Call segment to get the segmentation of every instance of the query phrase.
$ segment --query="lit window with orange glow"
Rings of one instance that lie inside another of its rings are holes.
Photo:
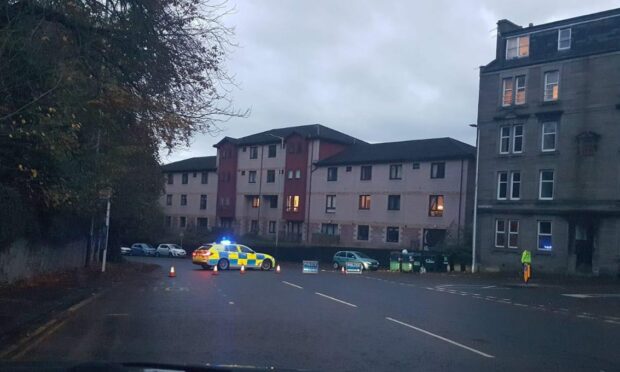
[[[260,206],[260,198],[258,196],[254,196],[253,198],[252,196],[252,208],[259,208]]]
[[[554,101],[558,100],[559,96],[559,71],[553,71],[545,72],[544,76],[545,78],[544,97],[544,101]]]
[[[431,195],[429,198],[429,216],[434,217],[441,217],[443,216],[444,206],[444,196],[442,195]]]

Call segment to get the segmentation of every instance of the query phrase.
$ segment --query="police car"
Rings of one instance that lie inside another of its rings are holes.
[[[243,266],[246,268],[259,268],[267,271],[272,269],[275,265],[275,260],[272,256],[265,254],[257,253],[247,246],[241,245],[224,240],[220,242],[202,245],[192,253],[192,262],[197,265],[201,265],[204,269],[208,269],[217,265],[218,270],[227,270],[230,268],[239,268]]]

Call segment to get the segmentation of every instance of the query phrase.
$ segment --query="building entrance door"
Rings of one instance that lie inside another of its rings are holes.
[[[594,244],[593,243],[594,227],[590,224],[582,223],[578,223],[575,225],[574,236],[574,243],[576,258],[576,271],[583,273],[592,273],[592,264]]]

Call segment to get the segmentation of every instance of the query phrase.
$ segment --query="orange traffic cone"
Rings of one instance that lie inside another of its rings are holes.
[[[174,266],[171,266],[169,273],[169,277],[173,278],[176,277],[175,269]]]
[[[242,265],[240,271],[241,274],[244,274],[245,272],[245,267],[246,266]]]
[[[218,275],[218,267],[216,264],[213,268],[212,276],[213,275]]]
[[[346,272],[344,267],[345,266],[341,267],[341,272],[342,274],[346,274]]]
[[[276,267],[276,273],[280,273],[281,271],[281,269],[279,263]]]

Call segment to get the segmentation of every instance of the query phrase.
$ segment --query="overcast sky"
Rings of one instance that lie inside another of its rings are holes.
[[[620,7],[620,1],[551,0],[479,0],[473,1],[335,0],[228,0],[237,11],[224,20],[235,29],[238,46],[230,56],[227,68],[240,85],[230,93],[236,107],[252,109],[249,118],[231,120],[222,125],[222,131],[216,135],[197,134],[189,147],[161,157],[164,163],[195,156],[215,155],[213,144],[225,136],[239,137],[278,127],[320,123],[369,142],[383,142],[449,136],[471,144],[475,143],[475,131],[467,125],[476,121],[478,93],[478,67],[492,61],[495,51],[496,21],[505,18],[523,26],[538,24]]]

